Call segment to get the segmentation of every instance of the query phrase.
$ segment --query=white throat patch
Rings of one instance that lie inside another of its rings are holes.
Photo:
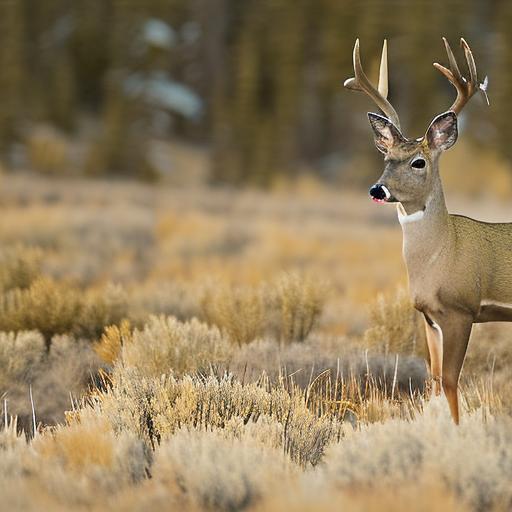
[[[398,219],[401,225],[419,221],[424,217],[425,210],[419,210],[411,214],[407,215],[402,205],[400,203],[397,208]]]

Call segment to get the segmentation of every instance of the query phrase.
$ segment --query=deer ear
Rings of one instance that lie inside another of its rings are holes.
[[[389,152],[392,147],[399,142],[404,142],[405,140],[398,129],[394,125],[393,123],[386,118],[377,114],[372,113],[368,113],[368,118],[371,126],[374,132],[374,138],[375,144],[378,150],[385,154]]]
[[[448,149],[455,144],[458,136],[457,121],[457,115],[452,111],[448,111],[436,117],[430,125],[426,133],[427,142],[431,150],[441,150],[443,151]]]

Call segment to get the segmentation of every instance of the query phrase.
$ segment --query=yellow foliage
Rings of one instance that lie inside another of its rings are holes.
[[[215,325],[235,344],[239,346],[250,342],[263,335],[265,327],[265,307],[261,290],[257,288],[245,287],[217,287],[206,292],[201,301],[203,314],[208,323]]]
[[[367,346],[381,350],[387,353],[419,354],[426,355],[422,326],[417,313],[413,307],[407,291],[403,288],[398,288],[393,296],[380,294],[372,306],[370,311],[371,325],[364,334],[364,342]]]
[[[99,342],[94,347],[96,352],[101,359],[108,364],[114,364],[120,354],[123,345],[132,341],[132,335],[130,322],[127,320],[123,320],[119,326],[114,325],[106,327],[104,332]]]
[[[0,256],[0,292],[4,292],[16,288],[28,288],[31,284],[40,274],[41,251],[37,249],[31,248],[14,247],[3,251]]]
[[[81,295],[77,290],[66,284],[57,282],[48,278],[38,278],[26,289],[17,288],[9,291],[0,296],[0,330],[11,331],[16,331],[36,329],[42,333],[49,345],[52,335],[69,332],[76,325],[77,319],[83,310]]]
[[[97,466],[108,468],[112,466],[114,457],[113,450],[114,437],[107,422],[99,418],[96,422],[74,423],[64,427],[60,427],[44,436],[36,439],[34,446],[36,453],[48,461],[56,458],[64,468],[78,473],[90,466]]]
[[[327,290],[325,285],[311,277],[302,277],[298,274],[285,274],[278,279],[275,285],[274,294],[275,307],[278,314],[278,336],[282,343],[289,343],[295,341],[303,342],[318,322],[326,299]]]

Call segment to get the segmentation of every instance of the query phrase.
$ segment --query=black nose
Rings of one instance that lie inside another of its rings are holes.
[[[379,200],[385,200],[387,197],[387,195],[383,185],[379,184],[375,184],[370,188],[369,193],[372,198]]]

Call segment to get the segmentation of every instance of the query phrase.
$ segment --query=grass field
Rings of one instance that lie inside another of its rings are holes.
[[[319,510],[382,511],[392,510],[493,511],[512,509],[512,385],[510,381],[512,327],[506,324],[481,325],[474,328],[462,380],[462,419],[460,427],[453,426],[443,397],[430,400],[422,327],[408,300],[405,268],[401,259],[401,231],[392,208],[373,206],[364,192],[325,188],[305,181],[268,192],[202,188],[171,188],[119,182],[53,179],[21,174],[3,176],[0,191],[0,263],[0,510],[46,510],[308,511]],[[448,194],[453,210],[488,220],[512,220],[512,204],[486,200],[464,201]]]

